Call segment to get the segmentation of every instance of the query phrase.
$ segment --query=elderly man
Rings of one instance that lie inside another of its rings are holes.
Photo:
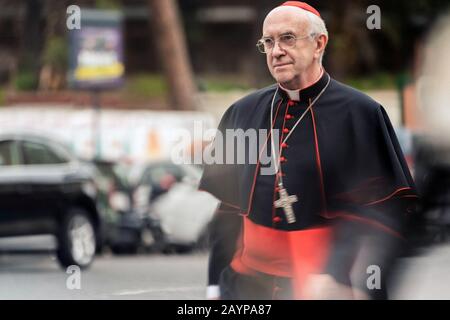
[[[227,299],[308,299],[368,297],[385,298],[385,280],[395,252],[394,245],[401,236],[403,220],[416,197],[413,182],[388,117],[382,106],[364,94],[332,79],[322,66],[322,59],[328,40],[328,34],[324,22],[316,9],[303,2],[289,1],[272,10],[264,21],[262,38],[257,43],[258,49],[266,55],[268,68],[277,84],[252,93],[232,105],[223,116],[218,131],[225,139],[215,139],[210,148],[227,159],[230,152],[246,147],[242,144],[228,149],[227,130],[266,130],[267,134],[264,140],[256,162],[232,163],[223,160],[206,166],[200,188],[221,200],[212,227],[208,297]],[[270,156],[270,163],[261,161],[264,151]],[[351,269],[358,269],[356,279],[351,278]]]

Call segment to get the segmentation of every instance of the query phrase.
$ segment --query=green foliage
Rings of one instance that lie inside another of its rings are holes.
[[[5,101],[5,89],[0,87],[0,107],[4,105]]]
[[[38,84],[38,79],[37,75],[33,72],[29,70],[25,69],[21,70],[19,70],[15,76],[13,81],[14,85],[15,88],[20,91],[27,91],[34,90],[37,88]]]
[[[126,92],[135,96],[146,98],[159,97],[165,96],[168,90],[165,81],[161,75],[153,74],[139,74],[128,77],[125,88]]]
[[[163,76],[159,74],[142,73],[130,76],[127,78],[124,92],[133,96],[143,98],[157,98],[166,96],[168,92],[168,87]],[[227,92],[235,90],[248,90],[252,88],[245,79],[241,77],[228,75],[222,76],[214,76],[210,75],[208,76],[202,76],[197,79],[197,84],[200,91],[217,92]]]
[[[224,76],[201,76],[197,81],[200,91],[217,92],[226,92],[236,90],[247,90],[251,89],[251,85],[244,79],[240,77]]]
[[[343,80],[343,82],[351,86],[363,91],[367,90],[390,89],[396,89],[398,85],[398,75],[385,72],[380,72],[378,73],[372,74],[368,76],[360,77],[354,77],[348,78]]]
[[[95,7],[98,9],[106,9],[104,10],[111,9],[119,9],[121,8],[121,4],[119,0],[96,0],[95,3]]]
[[[43,63],[46,65],[52,66],[54,69],[63,71],[66,70],[68,63],[68,48],[66,39],[62,37],[52,37],[47,41],[46,46],[43,53]]]

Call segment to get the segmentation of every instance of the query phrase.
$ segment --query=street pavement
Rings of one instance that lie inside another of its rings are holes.
[[[159,254],[145,254],[122,256],[115,256],[109,253],[98,256],[91,268],[85,271],[81,271],[80,288],[73,288],[73,275],[60,268],[56,262],[52,248],[53,242],[47,238],[46,246],[41,245],[46,241],[32,241],[32,245],[19,246],[17,242],[0,239],[0,300],[9,299],[98,299],[102,300],[121,299],[146,299],[155,300],[204,299],[208,253],[174,254],[169,255]],[[400,259],[397,274],[397,285],[392,288],[391,299],[450,299],[450,244],[444,244],[426,250],[419,256]],[[31,247],[32,251],[25,250]]]
[[[141,299],[203,299],[205,290],[207,263],[207,253],[175,254],[166,255],[159,254],[122,255],[118,256],[107,253],[98,256],[90,268],[81,272],[80,289],[68,289],[67,282],[71,288],[73,273],[68,273],[59,267],[52,249],[53,241],[43,237],[28,237],[27,241],[14,239],[12,240],[0,239],[0,300],[7,299]]]

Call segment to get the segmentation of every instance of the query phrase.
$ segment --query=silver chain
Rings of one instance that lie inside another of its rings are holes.
[[[280,166],[280,162],[282,149],[282,145],[286,142],[298,125],[313,106],[318,100],[328,87],[332,78],[328,74],[328,80],[326,85],[316,97],[310,104],[308,108],[305,110],[301,116],[296,122],[285,138],[281,141],[280,150],[278,155],[278,159],[276,158],[275,151],[275,145],[273,132],[274,126],[273,122],[274,122],[273,116],[274,102],[279,90],[278,86],[274,94],[271,105],[270,120],[271,142],[272,152],[271,150],[272,155],[275,165],[275,172],[278,173]],[[278,186],[283,186],[282,176],[280,174]]]

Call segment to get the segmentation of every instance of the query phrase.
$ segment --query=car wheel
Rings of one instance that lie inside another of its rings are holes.
[[[95,229],[92,220],[84,210],[80,209],[73,209],[66,214],[63,219],[59,230],[58,243],[57,257],[60,263],[63,267],[67,267],[71,265],[76,265],[82,268],[87,268],[92,263],[95,256],[97,244]]]

